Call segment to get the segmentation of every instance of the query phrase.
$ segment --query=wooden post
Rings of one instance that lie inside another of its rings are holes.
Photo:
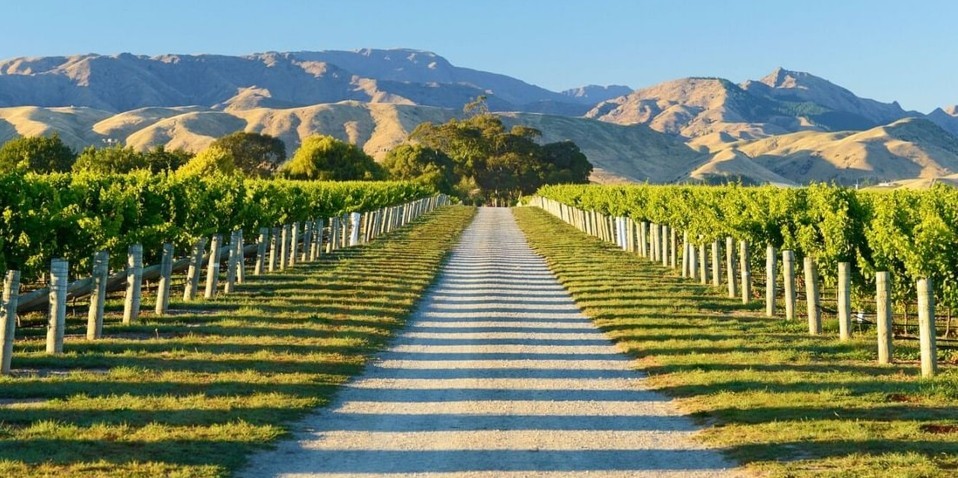
[[[141,305],[142,281],[142,245],[138,244],[134,244],[129,248],[128,257],[126,298],[124,307],[123,324],[128,325],[138,318]]]
[[[734,298],[737,296],[737,284],[735,256],[734,238],[730,236],[727,236],[725,249],[726,255],[726,276],[728,288],[728,298]]]
[[[739,261],[741,280],[741,287],[742,303],[747,305],[750,301],[752,292],[752,285],[750,267],[750,253],[748,241],[741,240],[740,243],[740,254]]]
[[[688,278],[694,281],[696,277],[698,270],[697,257],[697,250],[694,243],[689,243],[688,247],[689,257],[689,274]]]
[[[269,236],[269,228],[259,228],[259,236],[257,242],[257,254],[253,274],[257,276],[263,274],[265,268],[267,249],[267,243]]]
[[[323,249],[324,233],[324,223],[323,219],[319,219],[316,221],[315,234],[315,238],[313,242],[312,255],[313,260],[317,260],[321,257]]]
[[[17,318],[17,311],[20,283],[20,272],[15,270],[8,270],[5,276],[2,299],[2,304],[0,304],[0,375],[9,375],[11,368],[11,363]]]
[[[891,288],[890,273],[886,271],[881,271],[876,273],[876,316],[878,348],[878,362],[881,364],[888,364],[892,362],[893,358],[893,346],[892,325]]]
[[[712,285],[717,288],[721,286],[721,273],[720,250],[720,244],[718,239],[713,241],[711,249],[712,249]]]
[[[704,285],[708,284],[708,262],[706,252],[706,246],[704,242],[699,245],[699,267],[700,283]]]
[[[333,217],[329,219],[330,223],[330,229],[329,240],[327,244],[327,253],[330,253],[336,249],[339,233],[339,217]],[[410,207],[409,209],[410,215],[412,210]]]
[[[169,243],[164,243],[162,249],[160,275],[155,306],[155,312],[158,316],[166,314],[169,305],[174,255],[173,245]]]
[[[49,301],[49,319],[47,332],[46,349],[47,354],[62,354],[64,337],[68,281],[68,261],[60,259],[53,259],[51,263],[51,276]]]
[[[664,267],[668,267],[670,254],[669,247],[669,227],[666,225],[662,225],[661,236],[661,262]]]
[[[804,259],[804,266],[807,300],[807,308],[809,331],[810,335],[820,335],[822,332],[822,326],[820,296],[819,287],[819,276],[817,266],[812,257],[806,256]]]
[[[782,250],[783,274],[783,280],[785,307],[785,320],[790,321],[795,320],[795,309],[796,301],[795,282],[794,259],[794,253],[790,250]]]
[[[270,242],[268,264],[267,272],[274,272],[277,268],[280,238],[280,228],[272,228],[269,240]]]
[[[224,287],[224,294],[230,294],[234,292],[236,278],[237,260],[238,231],[233,231],[230,236],[230,240],[227,246],[228,251],[226,281]]]
[[[207,277],[204,298],[209,300],[215,298],[217,292],[220,268],[222,235],[216,234],[212,238],[207,269]]]
[[[200,238],[194,244],[191,254],[191,260],[187,272],[186,281],[183,298],[184,301],[193,301],[198,290],[202,267],[203,256],[205,255],[205,250],[207,238]]]
[[[774,316],[776,311],[776,278],[777,274],[776,265],[776,250],[773,245],[768,245],[766,259],[766,315],[770,317]]]
[[[306,262],[310,260],[310,253],[312,240],[313,226],[314,228],[312,221],[305,221],[303,228],[303,249],[300,258],[301,262]]]
[[[236,247],[237,251],[236,262],[236,284],[242,284],[245,280],[245,252],[244,231],[240,229],[238,230]]]
[[[294,222],[290,230],[289,244],[288,255],[285,257],[288,261],[288,265],[291,269],[296,265],[299,246],[299,222]]]
[[[932,281],[929,277],[928,279],[921,279],[917,282],[919,335],[921,364],[921,373],[923,377],[933,377],[937,371],[936,331],[935,322],[935,302]]]
[[[677,231],[673,226],[670,230],[670,267],[674,270],[677,266],[677,247],[678,243],[677,236]]]
[[[649,254],[648,245],[648,237],[649,223],[644,221],[641,223],[639,243],[640,251],[640,256],[644,258],[648,258]]]
[[[690,254],[689,251],[689,247],[688,232],[684,230],[683,235],[683,248],[682,267],[682,271],[681,276],[685,278],[689,277],[689,258]]]
[[[280,272],[286,269],[288,262],[290,231],[290,225],[283,225],[280,236],[280,245],[279,268]]]
[[[106,298],[107,281],[109,274],[109,253],[106,251],[100,251],[94,254],[92,276],[93,284],[90,297],[86,338],[89,340],[101,339],[102,335],[104,309]]]
[[[851,279],[851,274],[850,263],[846,262],[842,262],[838,264],[838,294],[837,303],[840,334],[840,340],[844,341],[850,339],[851,335],[851,303],[850,299]]]

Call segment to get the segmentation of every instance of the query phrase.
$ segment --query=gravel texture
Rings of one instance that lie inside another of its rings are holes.
[[[335,402],[299,423],[294,430],[295,438],[254,457],[242,476],[421,476],[492,477],[515,476],[740,476],[744,474],[715,451],[691,439],[698,429],[665,397],[646,389],[643,376],[576,307],[542,260],[530,250],[509,209],[483,208],[466,232],[437,283],[422,302],[411,323],[362,375],[339,393]]]

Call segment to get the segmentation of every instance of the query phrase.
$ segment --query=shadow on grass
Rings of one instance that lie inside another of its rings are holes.
[[[720,290],[680,277],[673,271],[585,235],[536,208],[516,209],[517,219],[534,249],[542,255],[585,313],[649,373],[651,387],[676,398],[703,423],[716,424],[703,436],[721,446],[735,459],[787,474],[814,475],[816,470],[844,467],[852,455],[858,456],[855,467],[841,470],[851,475],[895,476],[902,469],[883,465],[892,453],[907,466],[932,465],[931,475],[949,476],[958,462],[958,433],[933,433],[953,428],[937,425],[958,423],[958,374],[946,366],[934,380],[920,380],[913,364],[877,366],[874,334],[840,343],[833,322],[826,323],[827,336],[810,337],[803,319],[789,323],[764,316],[764,302],[755,301],[743,306],[740,299],[727,298],[725,286]],[[794,472],[787,464],[797,460],[810,461],[807,472]],[[896,343],[899,358],[914,353],[914,345]],[[864,423],[881,423],[869,428]]]
[[[312,407],[327,402],[339,385],[363,370],[366,362],[401,327],[422,293],[434,281],[442,262],[474,215],[472,208],[450,207],[422,218],[413,225],[370,244],[330,254],[313,263],[298,263],[293,269],[259,276],[249,273],[234,293],[210,301],[172,302],[173,314],[159,318],[150,313],[153,297],[144,297],[142,321],[130,327],[119,324],[119,304],[111,301],[103,341],[86,341],[83,337],[86,319],[83,305],[68,320],[68,337],[63,356],[47,356],[43,351],[42,330],[27,330],[17,344],[13,364],[17,377],[0,379],[0,434],[0,476],[12,465],[59,467],[67,474],[82,462],[110,461],[117,475],[132,474],[140,462],[156,460],[176,468],[210,464],[221,475],[241,466],[249,452],[265,443],[261,433],[275,439],[275,430],[308,413]],[[249,437],[231,428],[236,422],[252,428]],[[145,404],[134,408],[127,404],[131,397],[141,397]],[[124,438],[135,433],[150,435],[148,440]],[[198,405],[185,408],[178,400],[192,400]]]

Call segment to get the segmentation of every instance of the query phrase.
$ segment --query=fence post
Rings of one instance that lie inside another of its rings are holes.
[[[269,249],[268,268],[267,267],[268,272],[274,272],[277,267],[280,237],[280,228],[272,228],[269,239],[270,243]]]
[[[711,249],[712,257],[712,285],[717,288],[721,286],[721,272],[720,249],[720,244],[718,239],[713,241]]]
[[[878,362],[881,364],[888,364],[892,362],[893,356],[892,318],[890,273],[886,271],[881,271],[876,273],[876,316],[878,348]]]
[[[2,297],[2,304],[0,304],[0,375],[8,375],[11,370],[11,363],[16,325],[20,283],[20,272],[15,270],[8,270],[5,276]]]
[[[682,270],[681,277],[685,278],[689,277],[689,258],[690,254],[689,251],[689,247],[688,232],[684,230],[683,235],[683,249],[682,266]]]
[[[160,268],[160,278],[158,284],[156,301],[155,306],[155,313],[158,315],[166,315],[169,305],[173,263],[173,245],[169,243],[165,243],[162,247],[162,252]]]
[[[337,249],[337,244],[339,233],[339,217],[332,217],[329,219],[330,223],[330,229],[329,240],[327,244],[327,253],[331,253],[333,251]],[[411,214],[411,207],[410,212]]]
[[[106,295],[106,289],[109,270],[109,253],[106,251],[100,251],[94,254],[92,277],[93,283],[90,298],[86,338],[89,340],[101,339],[102,335],[103,320]]]
[[[263,274],[266,259],[267,249],[267,243],[269,235],[269,228],[259,228],[259,235],[257,243],[257,254],[253,274],[257,276]]]
[[[290,230],[288,256],[287,254],[286,259],[290,268],[294,267],[297,261],[297,255],[299,247],[299,222],[294,222]]]
[[[726,255],[726,276],[728,287],[728,298],[735,298],[737,295],[736,264],[735,259],[734,238],[730,236],[727,236],[725,249]]]
[[[290,225],[283,225],[281,231],[280,246],[279,267],[279,271],[285,271],[288,263],[289,244],[290,234]]]
[[[697,249],[694,243],[689,243],[688,247],[689,257],[689,276],[688,278],[694,281],[698,272],[698,266],[697,262],[699,259],[697,256]]]
[[[242,284],[245,280],[245,250],[244,233],[243,229],[239,229],[238,232],[236,246],[236,284]]]
[[[677,266],[677,247],[678,243],[677,236],[677,232],[675,228],[671,226],[670,231],[670,267],[674,270]]]
[[[193,301],[198,290],[202,266],[203,257],[205,253],[205,249],[207,241],[207,238],[200,238],[194,244],[191,254],[191,261],[188,268],[183,298],[184,301]]]
[[[314,229],[315,233],[315,237],[312,245],[312,249],[311,253],[312,257],[312,260],[317,260],[321,257],[323,249],[324,233],[324,223],[323,219],[317,219],[316,224]]]
[[[53,259],[51,263],[51,276],[49,302],[49,319],[47,332],[46,349],[47,354],[63,354],[63,348],[68,280],[68,261],[60,259]]]
[[[821,308],[820,310],[819,276],[817,266],[812,257],[806,256],[804,259],[804,265],[807,300],[807,308],[809,331],[810,335],[820,335],[822,331]]]
[[[640,256],[644,258],[648,258],[649,256],[648,239],[649,223],[645,221],[641,223],[639,243],[640,249]]]
[[[918,300],[918,314],[921,364],[921,373],[923,377],[933,377],[937,371],[937,360],[935,318],[935,303],[932,279],[927,278],[919,280],[917,284]]]
[[[785,308],[785,320],[790,321],[795,320],[795,308],[796,302],[795,281],[794,258],[794,252],[790,250],[782,250],[783,276],[783,281]]]
[[[204,299],[214,299],[217,293],[220,266],[222,235],[216,234],[212,238],[208,264],[207,269],[207,276]]]
[[[740,266],[741,283],[742,303],[747,305],[750,301],[752,292],[752,285],[750,267],[750,253],[748,241],[742,240],[740,243],[740,247],[739,268]]]
[[[661,238],[661,259],[663,267],[668,267],[670,254],[669,247],[669,227],[666,225],[662,225]]]
[[[303,249],[300,258],[301,262],[307,262],[311,260],[310,255],[312,240],[313,229],[314,227],[312,221],[305,221],[303,228]]]
[[[359,245],[360,243],[359,239],[361,220],[361,215],[357,212],[353,212],[350,217],[351,227],[349,239],[349,243],[350,247]]]
[[[236,278],[237,260],[238,231],[232,231],[229,242],[227,246],[228,250],[226,280],[224,287],[224,294],[231,294],[234,290]]]
[[[134,244],[129,248],[128,259],[126,296],[124,308],[123,324],[128,325],[139,317],[141,305],[142,279],[142,244]]]
[[[766,315],[770,317],[775,316],[776,306],[776,277],[777,273],[776,268],[776,248],[770,244],[767,246],[766,269]]]
[[[700,283],[704,285],[708,285],[708,257],[706,254],[706,246],[704,242],[699,245],[699,267]]]
[[[837,301],[838,317],[840,333],[840,340],[849,340],[851,335],[851,306],[850,297],[851,275],[850,263],[841,261],[838,265],[838,296]]]

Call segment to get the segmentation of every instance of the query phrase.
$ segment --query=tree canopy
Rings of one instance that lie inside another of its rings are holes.
[[[235,159],[230,151],[224,148],[217,146],[210,146],[199,153],[183,166],[176,171],[176,175],[189,176],[197,175],[202,176],[238,174],[242,172],[237,168]]]
[[[76,153],[61,140],[58,134],[55,133],[51,136],[27,137],[19,137],[6,142],[0,148],[0,171],[18,169],[43,173],[69,171],[77,158]]]
[[[146,152],[137,151],[130,147],[115,146],[106,148],[96,148],[91,146],[83,150],[72,167],[73,171],[88,171],[100,173],[126,173],[138,170],[148,170],[155,173],[165,171],[173,171],[187,163],[193,155],[182,150],[167,151],[163,146],[158,146],[151,150]]]
[[[265,134],[244,132],[239,131],[220,138],[213,142],[211,146],[222,148],[230,152],[234,159],[236,167],[248,176],[261,177],[267,177],[272,175],[286,159],[286,145],[281,139]]]
[[[291,160],[280,171],[284,176],[293,179],[324,180],[340,181],[349,180],[371,180],[384,179],[385,174],[382,168],[368,155],[355,145],[341,141],[331,136],[318,135],[306,138]]]
[[[391,178],[401,180],[415,180],[432,186],[437,190],[449,194],[454,192],[453,188],[456,184],[455,165],[451,158],[441,151],[420,145],[402,144],[388,152],[381,164]]]
[[[453,186],[454,193],[464,200],[482,203],[514,203],[521,195],[533,193],[544,184],[565,183],[587,183],[593,168],[585,156],[573,142],[569,141],[539,145],[541,132],[533,128],[519,125],[507,129],[499,117],[488,113],[482,108],[480,97],[479,104],[470,104],[470,111],[480,112],[467,119],[454,119],[442,124],[422,123],[410,135],[408,139],[426,150],[441,152],[452,161],[452,175],[448,180]],[[394,177],[407,179],[412,167],[397,168],[391,161],[387,168]],[[395,150],[395,156],[407,157],[412,154],[410,145],[402,145]],[[396,163],[400,159],[390,159]]]

